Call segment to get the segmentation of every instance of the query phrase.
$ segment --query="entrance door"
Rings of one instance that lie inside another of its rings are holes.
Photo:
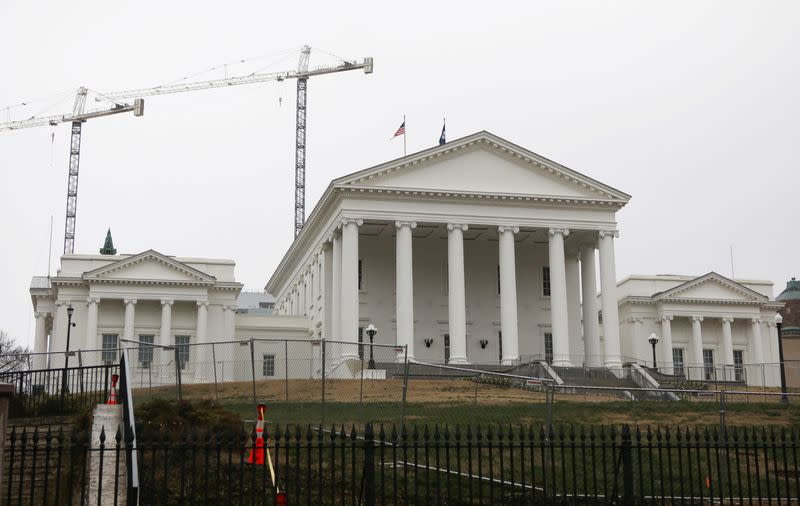
[[[449,363],[450,355],[450,338],[449,334],[444,334],[443,338],[444,348],[444,363],[447,364]]]

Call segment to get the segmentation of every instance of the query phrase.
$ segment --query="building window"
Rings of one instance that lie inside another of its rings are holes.
[[[118,336],[117,334],[102,334],[102,359],[105,365],[110,365],[116,362],[117,358]]]
[[[598,321],[602,326],[603,320],[602,310],[599,310],[601,311],[598,311]]]
[[[497,295],[501,295],[501,286],[500,267],[498,263],[497,268]]]
[[[358,331],[358,353],[359,359],[363,361],[364,359],[364,347],[363,343],[364,335],[364,328],[359,326]]]
[[[443,338],[444,363],[446,364],[449,363],[450,357],[450,338],[449,334],[445,334],[444,333]]]
[[[550,297],[551,293],[550,270],[549,266],[544,266],[542,269],[542,295],[546,297]]]
[[[265,377],[271,377],[275,376],[275,354],[264,354],[262,364],[262,375]]]
[[[713,354],[713,350],[709,349],[702,349],[703,361],[703,365],[704,379],[708,381],[714,379],[715,373]]]
[[[734,374],[734,381],[739,382],[744,382],[743,354],[743,350],[733,350]]]
[[[175,344],[178,351],[178,358],[181,371],[182,370],[185,370],[190,358],[190,349],[189,345],[190,341],[190,336],[186,335],[175,335]]]
[[[149,369],[153,358],[153,351],[154,335],[139,335],[139,362],[141,368]]]
[[[545,360],[547,364],[552,364],[553,360],[553,341],[551,332],[544,332],[544,340]]]
[[[679,376],[685,377],[684,362],[684,350],[681,348],[673,348],[672,351],[674,375]]]
[[[363,259],[358,259],[358,290],[362,292],[365,288],[364,269],[364,263]]]
[[[499,356],[499,360],[501,363],[503,358],[502,337],[502,331],[498,331],[498,344]]]

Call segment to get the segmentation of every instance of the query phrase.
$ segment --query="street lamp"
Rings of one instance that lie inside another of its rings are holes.
[[[776,313],[775,320],[778,337],[778,344],[780,368],[781,394],[781,402],[788,403],[788,398],[786,384],[785,371],[784,356],[782,338],[782,323],[783,319],[780,313]]]
[[[652,333],[649,337],[648,342],[650,343],[652,347],[653,365],[653,369],[657,371],[656,352],[656,344],[657,344],[659,340],[655,333]]]
[[[378,333],[376,328],[372,323],[367,327],[366,332],[369,338],[370,344],[370,357],[368,363],[368,369],[375,369],[375,364],[373,352],[373,342],[374,336]]]
[[[70,304],[67,309],[68,322],[65,355],[65,363],[64,370],[62,376],[62,403],[63,401],[63,395],[68,392],[67,381],[67,377],[69,357],[69,353],[71,329],[77,325],[72,322],[72,318],[74,311],[73,307]]]

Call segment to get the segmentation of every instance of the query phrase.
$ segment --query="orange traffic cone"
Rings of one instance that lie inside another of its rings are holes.
[[[264,429],[264,420],[265,404],[259,404],[257,408],[258,412],[258,419],[256,425],[256,434],[255,447],[249,451],[248,463],[252,464],[261,465],[265,465],[265,444],[263,435]]]
[[[107,403],[109,405],[117,405],[116,398],[116,387],[119,377],[117,374],[113,374],[111,380],[112,380],[112,384],[110,392],[110,396]]]

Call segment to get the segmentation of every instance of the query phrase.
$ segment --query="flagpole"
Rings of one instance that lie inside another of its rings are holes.
[[[404,155],[405,157],[407,153],[406,149],[407,143],[406,145],[407,131],[406,116],[404,115],[403,123],[405,126],[405,131],[403,136],[404,142]]]

